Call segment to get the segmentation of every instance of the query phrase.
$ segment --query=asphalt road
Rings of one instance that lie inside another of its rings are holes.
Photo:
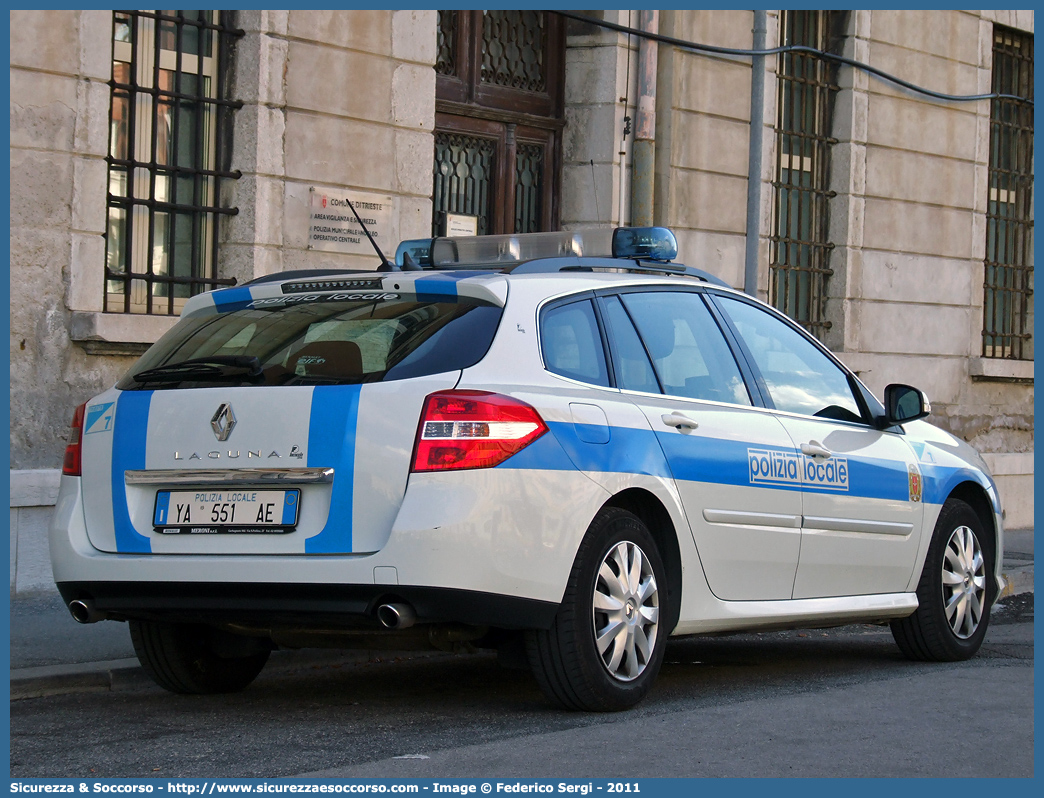
[[[978,657],[965,663],[919,664],[902,660],[886,629],[871,626],[672,641],[659,679],[650,697],[634,711],[609,715],[567,713],[548,707],[529,673],[501,669],[492,655],[446,656],[265,674],[241,695],[185,698],[150,687],[117,692],[71,695],[11,702],[11,777],[270,777],[298,775],[412,777],[900,776],[1033,776],[1033,594],[1000,612]]]

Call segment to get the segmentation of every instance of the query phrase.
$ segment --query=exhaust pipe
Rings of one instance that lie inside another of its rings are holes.
[[[416,621],[416,613],[410,605],[405,603],[387,603],[380,605],[377,609],[376,614],[379,621],[384,628],[399,630],[411,627]]]
[[[73,619],[82,624],[88,624],[101,621],[107,619],[107,614],[96,609],[92,600],[81,600],[77,599],[70,602],[68,607]]]

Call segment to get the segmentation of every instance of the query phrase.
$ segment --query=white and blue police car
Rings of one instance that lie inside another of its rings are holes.
[[[288,272],[191,298],[178,321],[115,386],[75,410],[50,542],[55,580],[76,621],[126,620],[142,666],[159,685],[176,692],[204,693],[240,690],[254,679],[275,647],[488,647],[525,657],[547,697],[568,709],[618,710],[637,703],[654,683],[668,636],[888,621],[902,653],[916,660],[960,660],[979,650],[998,591],[1003,532],[998,492],[982,460],[968,445],[921,420],[931,409],[922,391],[890,384],[881,402],[822,345],[781,314],[697,270],[678,265],[675,237],[663,227],[404,242],[376,272]]]

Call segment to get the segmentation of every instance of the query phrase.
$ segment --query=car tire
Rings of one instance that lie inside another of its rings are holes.
[[[544,695],[566,709],[590,711],[617,711],[633,707],[648,693],[662,663],[666,635],[666,575],[656,544],[643,521],[631,513],[615,507],[604,508],[594,518],[579,548],[561,604],[550,629],[529,631],[526,636],[527,655]]]
[[[896,643],[907,658],[918,661],[955,661],[967,659],[978,651],[985,636],[996,591],[994,572],[995,557],[993,536],[985,532],[980,518],[968,504],[956,499],[949,499],[944,504],[935,527],[917,589],[918,608],[911,616],[891,622],[891,630]]]
[[[131,620],[129,624],[134,649],[143,668],[158,685],[172,692],[182,694],[212,694],[237,692],[248,686],[262,670],[269,656],[269,650],[257,650],[237,655],[223,656],[216,652],[215,638],[231,636],[201,625],[168,623]]]

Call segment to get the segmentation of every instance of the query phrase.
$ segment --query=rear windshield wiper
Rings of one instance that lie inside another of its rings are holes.
[[[196,358],[148,369],[132,376],[136,382],[164,382],[186,380],[224,379],[236,377],[255,377],[261,374],[261,364],[258,357],[242,355],[218,355],[206,357]]]

